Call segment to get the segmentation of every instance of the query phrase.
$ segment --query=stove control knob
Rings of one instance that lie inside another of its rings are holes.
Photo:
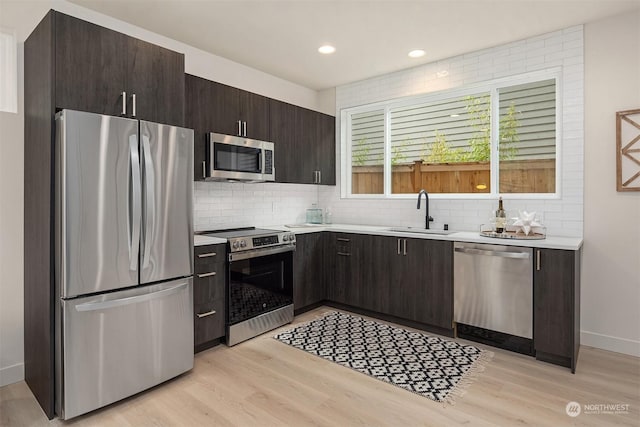
[[[284,235],[283,236],[283,241],[285,241],[285,242],[289,240],[289,236],[286,234]]]
[[[247,246],[245,245],[247,245],[245,240],[241,240],[243,241],[240,241],[240,247],[243,248]]]
[[[292,243],[295,239],[295,235],[294,234],[291,234],[289,235],[289,239]]]
[[[233,245],[233,249],[238,249],[239,247],[239,243],[238,241],[234,241],[232,247]]]

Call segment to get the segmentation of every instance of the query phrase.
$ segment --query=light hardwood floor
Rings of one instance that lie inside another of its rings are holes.
[[[0,426],[19,426],[74,425],[81,426],[384,426],[446,426],[463,424],[477,426],[500,425],[562,426],[566,425],[595,426],[617,425],[640,426],[640,359],[582,346],[575,376],[567,369],[537,361],[533,358],[472,343],[495,352],[494,358],[462,397],[458,397],[454,405],[437,403],[273,340],[273,331],[231,348],[221,345],[196,355],[194,370],[153,389],[85,416],[64,423],[58,420],[47,421],[25,383],[21,382],[0,388]],[[573,419],[566,414],[565,407],[570,400],[583,404],[627,404],[629,412],[620,414],[581,414]],[[330,309],[323,306],[295,318],[294,324],[314,319]]]

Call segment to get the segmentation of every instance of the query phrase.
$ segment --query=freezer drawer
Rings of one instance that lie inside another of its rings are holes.
[[[104,406],[144,390],[193,368],[193,278],[189,278],[123,291],[72,300],[61,300],[62,334],[62,344],[61,389],[58,394],[58,415],[63,419],[68,419]]]
[[[531,339],[533,326],[533,286],[532,249],[528,248],[499,245],[464,243],[454,242],[454,318],[455,322]]]

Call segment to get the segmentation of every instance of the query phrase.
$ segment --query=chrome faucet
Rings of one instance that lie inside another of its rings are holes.
[[[434,220],[429,214],[429,197],[427,192],[423,189],[421,189],[418,195],[417,208],[419,210],[421,206],[421,196],[424,194],[426,201],[425,205],[426,209],[425,225],[425,229],[429,229],[429,222]]]

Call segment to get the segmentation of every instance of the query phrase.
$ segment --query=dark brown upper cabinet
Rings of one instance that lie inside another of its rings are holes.
[[[211,98],[208,108],[211,121],[208,131],[230,135],[241,136],[259,140],[269,140],[269,103],[268,98],[219,83],[209,81]]]
[[[194,180],[203,180],[205,176],[204,165],[206,149],[207,134],[212,132],[230,135],[243,136],[245,131],[248,138],[263,140],[270,140],[269,123],[269,105],[268,98],[192,75],[185,74],[186,112],[185,122],[187,127],[194,129]]]
[[[272,99],[270,103],[271,125],[271,140],[275,145],[275,165],[277,182],[288,183],[318,184],[335,185],[335,117]]]
[[[173,125],[184,126],[184,55],[125,35],[103,27],[60,13],[55,12],[54,36],[55,64],[54,74],[55,88],[55,105],[57,109],[73,109],[111,115],[130,117]]]

